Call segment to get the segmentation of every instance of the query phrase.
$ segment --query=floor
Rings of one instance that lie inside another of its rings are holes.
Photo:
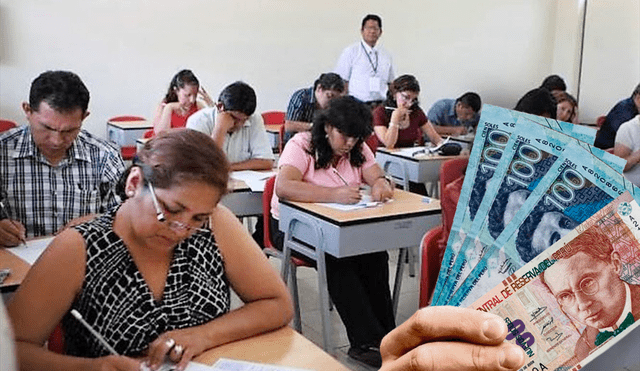
[[[322,348],[322,336],[321,317],[319,308],[318,295],[317,274],[314,268],[298,268],[298,281],[300,300],[302,324],[302,334],[318,346]],[[334,348],[328,352],[335,357],[348,368],[354,371],[372,371],[377,369],[353,360],[347,356],[349,345],[345,329],[336,311],[332,309],[330,313],[332,324],[332,331]],[[416,265],[416,277],[410,277],[408,266],[405,266],[398,309],[395,323],[400,324],[410,317],[418,309],[419,287],[419,267]],[[393,249],[390,253],[389,266],[391,279],[390,286],[392,288],[397,263],[398,251]],[[280,272],[280,263],[278,259],[271,258],[270,262]],[[231,305],[241,305],[239,299],[234,298]]]

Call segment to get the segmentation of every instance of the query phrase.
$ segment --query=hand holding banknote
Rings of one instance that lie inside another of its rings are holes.
[[[465,371],[494,370],[498,371],[517,370],[523,366],[525,358],[523,351],[519,346],[503,342],[508,333],[506,324],[500,317],[479,311],[468,309],[449,307],[427,307],[416,312],[412,317],[392,331],[382,341],[380,349],[383,361],[381,371],[409,370],[420,371]]]

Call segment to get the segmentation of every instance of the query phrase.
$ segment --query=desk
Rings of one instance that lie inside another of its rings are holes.
[[[402,248],[397,269],[393,292],[394,313],[396,311],[401,283],[405,248],[419,246],[421,238],[425,232],[441,223],[440,204],[436,199],[429,203],[423,202],[423,196],[401,190],[396,190],[393,201],[377,207],[346,211],[339,211],[320,204],[281,200],[279,205],[280,215],[279,228],[285,233],[284,254],[284,261],[288,261],[292,249],[316,260],[318,268],[319,301],[322,314],[324,350],[330,349],[330,329],[325,259],[323,252],[339,258],[398,248]],[[288,282],[289,264],[282,264],[282,274],[284,281]],[[300,242],[293,240],[295,238],[311,246],[315,246],[315,250]]]
[[[244,181],[234,179],[230,179],[229,186],[228,185],[229,191],[219,202],[228,208],[239,218],[250,216],[255,216],[262,215],[262,198],[263,192],[253,192]]]
[[[210,365],[214,363],[220,358],[227,358],[299,368],[322,371],[328,370],[335,371],[350,371],[347,368],[297,332],[287,326],[276,331],[229,343],[209,350],[194,359],[194,361]]]
[[[0,292],[6,292],[15,290],[21,283],[26,276],[31,266],[25,261],[4,248],[0,248],[0,268],[7,268],[11,269],[11,272],[0,286]]]
[[[282,124],[265,124],[265,128],[267,132],[269,138],[270,144],[272,149],[279,149],[280,141],[279,133],[280,129],[280,127],[284,125]]]
[[[414,157],[402,152],[403,149],[387,149],[383,147],[379,147],[376,152],[376,161],[383,169],[387,173],[397,179],[404,189],[408,189],[408,182],[437,184],[439,180],[439,174],[441,163],[447,160],[464,156],[443,156],[436,154],[421,154]],[[432,190],[429,194],[432,195],[436,193]]]
[[[107,122],[107,139],[116,144],[119,148],[125,146],[132,146],[136,145],[136,141],[138,138],[142,138],[145,132],[153,127],[151,123],[145,120],[146,121],[113,121]]]

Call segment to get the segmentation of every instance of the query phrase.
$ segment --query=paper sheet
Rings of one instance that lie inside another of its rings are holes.
[[[31,240],[26,241],[27,245],[20,245],[16,247],[9,248],[5,249],[16,255],[24,260],[32,266],[38,258],[46,248],[53,239],[54,235],[49,237],[39,238]]]
[[[221,358],[214,364],[212,368],[207,367],[207,368],[192,369],[188,366],[187,371],[202,371],[206,370],[219,371],[312,371],[303,369],[286,367],[275,365],[271,365],[249,362],[229,359]]]
[[[254,192],[263,192],[265,186],[266,180],[278,173],[274,171],[262,171],[244,170],[242,171],[235,171],[231,173],[231,178],[244,181],[250,188]]]

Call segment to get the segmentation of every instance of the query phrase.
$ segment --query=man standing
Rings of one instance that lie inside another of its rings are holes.
[[[394,79],[394,73],[391,55],[381,47],[375,45],[382,33],[382,22],[380,16],[369,14],[362,21],[361,30],[362,40],[344,49],[338,61],[335,71],[346,83],[346,87],[349,94],[364,102],[369,104],[372,108],[380,104],[386,97],[388,86]]]
[[[579,323],[586,326],[576,344],[574,353],[577,362],[588,356],[590,352],[612,337],[623,331],[640,318],[640,286],[627,283],[620,278],[622,263],[619,253],[614,251],[611,241],[598,225],[594,225],[571,241],[571,248],[540,276],[542,280],[553,294],[564,312]]]
[[[300,89],[293,93],[289,102],[285,118],[285,140],[288,140],[294,133],[311,130],[313,115],[317,109],[324,109],[328,107],[331,100],[342,95],[345,89],[344,83],[341,77],[335,73],[323,73],[314,83],[313,87]]]
[[[124,163],[118,151],[109,143],[96,137],[81,129],[83,120],[88,116],[89,91],[77,75],[67,71],[49,71],[43,73],[34,80],[31,86],[29,101],[21,104],[29,124],[0,134],[0,195],[2,199],[4,219],[0,220],[0,246],[15,246],[28,237],[55,234],[60,228],[80,223],[118,204],[121,200],[116,194],[116,186],[124,170]]]
[[[428,111],[427,116],[437,133],[441,135],[461,135],[467,133],[470,128],[475,128],[479,121],[479,114],[481,107],[481,97],[476,93],[472,92],[468,92],[456,99],[442,99],[434,103]]]
[[[215,106],[198,111],[188,118],[186,127],[210,135],[227,156],[233,171],[246,170],[267,170],[272,168],[274,158],[261,115],[255,113],[257,99],[254,89],[244,82],[237,81],[224,88],[220,94]]]

